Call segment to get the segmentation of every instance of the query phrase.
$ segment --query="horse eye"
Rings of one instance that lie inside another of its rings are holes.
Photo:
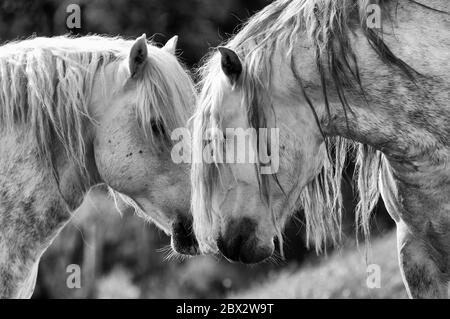
[[[165,133],[164,128],[161,122],[157,120],[153,120],[152,118],[150,125],[151,123],[151,129],[153,134],[157,136],[164,135]]]

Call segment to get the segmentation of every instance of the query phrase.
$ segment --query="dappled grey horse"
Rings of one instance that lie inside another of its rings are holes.
[[[154,223],[172,237],[172,247],[179,252],[194,255],[197,251],[197,244],[190,229],[192,223],[189,214],[189,167],[173,163],[170,156],[170,133],[173,129],[184,126],[191,113],[195,92],[190,77],[175,57],[176,36],[161,49],[148,41],[144,35],[135,41],[96,36],[73,38],[68,37],[38,38],[8,43],[0,48],[0,297],[30,297],[34,288],[40,258],[61,229],[69,220],[91,187],[105,182],[116,199],[132,205],[140,216]]]
[[[274,2],[253,16],[234,37],[212,52],[201,69],[202,87],[193,121],[193,158],[202,158],[205,144],[210,145],[213,153],[220,154],[236,137],[226,135],[225,128],[279,128],[279,139],[272,144],[251,134],[253,149],[266,145],[271,161],[263,163],[222,163],[216,155],[210,165],[207,161],[193,161],[192,174],[194,229],[203,252],[219,251],[231,260],[253,263],[267,259],[274,251],[274,237],[282,238],[281,232],[288,217],[301,204],[305,211],[307,235],[317,248],[340,239],[341,227],[341,184],[345,160],[349,150],[356,150],[356,172],[354,177],[359,191],[357,222],[368,237],[370,214],[381,195],[390,214],[397,224],[399,264],[410,297],[445,297],[450,276],[450,125],[450,3],[446,0],[424,1],[320,0],[282,0]],[[279,155],[279,168],[273,167],[275,157]],[[261,172],[268,167],[274,168],[270,174]],[[212,129],[223,134],[207,134]]]

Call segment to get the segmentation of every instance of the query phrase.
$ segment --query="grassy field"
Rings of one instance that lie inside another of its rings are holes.
[[[282,271],[266,282],[254,285],[248,290],[230,295],[229,298],[407,298],[406,292],[402,282],[397,260],[395,233],[390,233],[373,241],[367,262],[365,256],[363,245],[359,248],[349,247],[333,253],[326,257],[320,258],[319,262],[303,266],[299,268]],[[374,264],[379,266],[381,276],[380,288],[368,288],[366,283],[368,275],[367,265]]]

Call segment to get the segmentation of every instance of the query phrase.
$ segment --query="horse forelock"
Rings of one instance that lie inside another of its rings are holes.
[[[154,141],[153,131],[150,126],[151,122],[156,120],[166,134],[166,140],[170,143],[170,132],[177,128],[184,127],[192,113],[195,102],[196,91],[194,85],[188,72],[170,53],[153,46],[149,46],[149,54],[146,72],[138,83],[136,99],[136,107],[138,120],[144,129],[144,133],[152,135],[150,141]]]
[[[195,113],[190,120],[192,127],[192,154],[191,177],[191,209],[193,214],[194,224],[194,231],[198,239],[201,251],[207,252],[214,249],[214,241],[212,229],[213,223],[212,207],[211,200],[213,187],[217,181],[217,169],[216,165],[204,163],[203,158],[203,152],[205,143],[204,139],[207,129],[219,128],[219,121],[218,108],[222,101],[223,93],[222,87],[219,76],[220,69],[218,64],[212,62],[219,57],[212,55],[199,71],[201,81],[199,83],[201,88]]]
[[[270,91],[273,75],[272,68],[274,47],[283,46],[287,61],[293,61],[293,54],[301,36],[305,34],[316,50],[317,64],[321,80],[326,107],[329,111],[324,75],[329,74],[332,79],[345,112],[352,112],[345,96],[345,86],[350,85],[359,89],[364,93],[359,77],[358,65],[348,35],[357,26],[361,27],[368,40],[376,52],[384,61],[401,69],[410,79],[414,79],[415,71],[392,53],[382,40],[382,31],[373,30],[367,27],[366,22],[369,13],[366,9],[369,4],[378,4],[384,8],[396,1],[372,0],[348,0],[344,1],[324,0],[281,0],[272,3],[250,18],[236,35],[223,45],[233,49],[241,58],[243,65],[243,73],[239,80],[247,110],[246,114],[249,125],[257,129],[266,121],[267,112],[273,107],[271,103],[258,103],[258,97]],[[317,251],[327,246],[329,239],[334,245],[340,241],[341,231],[342,202],[341,185],[347,158],[350,150],[354,150],[357,158],[354,178],[358,187],[359,201],[356,210],[356,220],[367,240],[369,236],[369,217],[379,197],[377,179],[382,163],[382,155],[374,149],[340,137],[325,138],[328,156],[324,157],[324,164],[320,174],[304,188],[299,199],[304,209],[308,241],[314,242]],[[217,52],[210,52],[200,70],[201,93],[197,113],[201,119],[202,133],[210,123],[211,112],[218,109],[221,103],[220,60]],[[192,171],[193,191],[193,204],[194,219],[198,211],[200,232],[210,226],[209,222],[213,217],[210,210],[212,189],[218,178],[214,165],[202,164],[195,164]],[[258,175],[262,194],[268,194],[268,175]],[[316,117],[317,124],[322,131],[314,106],[303,89],[304,95]],[[297,74],[296,79],[301,87],[301,78]],[[202,150],[193,148],[193,154]]]

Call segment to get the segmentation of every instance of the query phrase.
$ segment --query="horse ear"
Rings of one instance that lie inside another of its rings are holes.
[[[234,85],[242,72],[242,64],[237,54],[232,50],[225,47],[217,47],[221,55],[221,67],[223,71],[227,76],[230,80],[233,85]]]
[[[131,77],[135,77],[139,74],[141,74],[147,60],[148,54],[146,36],[145,32],[143,35],[136,40],[132,47],[130,51],[129,60],[129,66]]]
[[[167,41],[167,42],[163,47],[162,49],[174,55],[175,55],[176,51],[177,44],[178,40],[178,36],[176,35]]]

